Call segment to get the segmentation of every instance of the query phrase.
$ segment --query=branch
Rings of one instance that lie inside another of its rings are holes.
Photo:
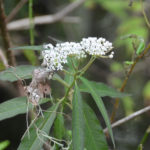
[[[146,23],[148,27],[149,29],[150,27],[150,23],[147,16],[145,11],[144,8],[142,0],[140,0],[141,4],[142,13],[144,17]]]
[[[124,117],[124,118],[117,121],[111,125],[112,128],[116,127],[134,118],[148,111],[150,111],[150,106],[148,106],[144,108],[138,111],[137,111],[130,115],[126,117]],[[104,131],[106,134],[108,130],[106,127],[103,131]]]
[[[16,15],[23,6],[28,0],[21,0],[17,5],[11,12],[6,19],[6,22],[10,22]]]
[[[135,67],[139,60],[143,58],[147,53],[150,48],[150,42],[147,47],[142,54],[136,57],[133,64],[131,66],[124,80],[120,89],[120,92],[123,92],[127,83],[129,78]],[[111,116],[111,122],[113,122],[119,105],[119,98],[117,98],[116,97],[114,106]]]
[[[81,5],[82,4],[84,4],[82,3],[86,1],[84,0],[79,0],[77,1],[76,1],[70,4],[60,11],[52,15],[36,16],[38,17],[33,18],[33,21],[34,25],[50,24],[57,22],[66,18],[64,17],[66,16]],[[10,30],[17,30],[28,29],[30,26],[30,22],[28,18],[24,18],[26,19],[22,19],[15,21],[12,22],[7,25],[9,31]]]
[[[3,42],[5,51],[6,51],[6,54],[9,65],[14,66],[15,64],[15,59],[13,54],[11,50],[9,50],[10,46],[10,41],[9,34],[7,28],[6,19],[5,15],[2,1],[4,0],[0,0],[0,28]]]

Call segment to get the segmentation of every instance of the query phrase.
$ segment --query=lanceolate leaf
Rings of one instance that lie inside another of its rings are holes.
[[[57,104],[53,106],[44,113],[44,118],[39,118],[35,124],[36,124],[36,128],[34,125],[30,128],[29,132],[30,130],[30,137],[29,139],[28,134],[26,134],[19,146],[18,150],[41,150],[42,144],[43,146],[43,141],[40,141],[45,139],[43,138],[42,135],[43,134],[37,135],[37,128],[41,131],[42,131],[48,134],[50,129],[51,129],[52,126],[56,116],[56,112],[58,108],[59,104],[58,102]]]
[[[108,148],[104,133],[103,132],[102,128],[95,114],[91,108],[84,102],[83,104],[84,104],[83,110],[84,112],[84,121],[85,126],[84,130],[85,136],[85,146],[87,150],[108,150]]]
[[[106,109],[101,98],[102,97],[98,97],[100,96],[96,93],[92,84],[89,84],[92,82],[90,82],[86,79],[82,77],[80,77],[81,80],[85,86],[88,86],[86,87],[90,90],[89,91],[98,107],[100,112],[101,112],[102,115],[108,128],[108,130],[110,134],[112,141],[115,147],[115,145],[113,135],[110,122]]]
[[[26,113],[27,109],[28,106],[28,110],[32,109],[34,107],[30,104],[31,105],[27,106],[27,98],[25,97],[18,97],[13,99],[12,99],[4,102],[0,104],[0,120],[3,120],[17,115],[20,114]],[[51,99],[45,99],[41,100],[41,103],[44,103],[49,101]]]
[[[83,114],[83,110],[82,99],[79,89],[77,85],[75,85],[75,88],[73,100],[73,107],[72,122],[72,133],[73,135],[72,140],[73,146],[73,150],[84,150],[84,129]]]
[[[43,45],[39,45],[37,46],[23,46],[12,48],[9,49],[13,50],[41,50],[39,51],[43,50]]]
[[[26,50],[23,51],[23,52],[25,56],[32,65],[37,65],[38,64],[38,60],[36,55],[34,51]]]
[[[144,40],[142,40],[139,45],[136,52],[137,55],[141,54],[144,50],[145,46],[145,44]]]
[[[6,81],[10,81],[12,82],[23,79],[28,79],[32,77],[32,72],[35,68],[34,66],[28,65],[23,65],[19,66],[7,69],[7,70],[0,72],[0,80]]]
[[[54,132],[55,138],[60,139],[62,139],[65,133],[64,120],[64,116],[62,114],[58,114],[54,123]]]
[[[88,81],[97,95],[101,97],[107,96],[115,98],[113,97],[115,97],[119,98],[127,96],[129,96],[129,94],[122,93],[117,91],[114,89],[103,83],[97,82],[99,83],[92,81]],[[80,91],[89,93],[90,92],[88,88],[85,84],[82,84],[80,87]]]

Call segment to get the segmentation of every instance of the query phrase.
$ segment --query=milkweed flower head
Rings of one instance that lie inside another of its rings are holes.
[[[105,39],[103,38],[90,37],[88,38],[83,38],[81,42],[75,43],[77,42],[66,42],[58,44],[56,44],[56,46],[51,45],[53,44],[47,44],[43,46],[44,48],[42,52],[43,59],[43,63],[42,65],[46,67],[47,71],[51,71],[62,70],[63,68],[63,64],[65,64],[67,63],[67,59],[69,56],[73,56],[77,58],[78,59],[84,58],[88,55],[99,57],[107,56],[109,58],[113,58],[114,52],[112,51],[111,53],[111,51],[113,48],[111,43]],[[110,53],[109,55],[107,54]]]

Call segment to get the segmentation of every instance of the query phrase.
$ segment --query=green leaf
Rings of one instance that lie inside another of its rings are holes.
[[[105,84],[100,82],[88,81],[97,95],[100,97],[108,96],[113,98],[118,97],[116,98],[121,98],[127,96],[129,96],[129,94],[127,94],[119,92]],[[80,86],[80,91],[89,93],[91,92],[88,87],[84,84],[83,84],[81,85]]]
[[[23,52],[25,56],[32,65],[37,65],[38,63],[37,57],[34,51],[26,50],[23,51]]]
[[[38,136],[36,132],[36,129],[34,125],[29,129],[30,133],[30,138],[28,138],[28,134],[26,134],[19,146],[18,149],[19,150],[41,150],[41,148],[43,144],[43,142],[38,138],[40,137],[43,141],[44,140],[42,136],[43,135],[39,135],[39,137]],[[58,102],[56,105],[54,105],[44,113],[44,118],[39,118],[35,123],[38,129],[48,134],[50,129],[51,129],[52,126],[56,116],[57,111],[59,104]]]
[[[65,87],[69,87],[69,83],[68,85],[67,82],[64,82],[66,81],[62,79],[59,75],[55,73],[53,76],[52,80],[56,80],[63,84]]]
[[[58,114],[54,123],[54,134],[55,138],[60,139],[62,139],[65,133],[64,120],[64,118],[62,114]]]
[[[41,50],[39,51],[43,50],[43,45],[39,45],[37,46],[23,46],[12,48],[9,49],[14,50],[39,50],[37,51]]]
[[[73,106],[72,121],[72,137],[73,149],[76,150],[83,150],[84,148],[84,127],[83,116],[83,112],[82,99],[79,89],[77,85],[75,85],[75,89],[73,99]]]
[[[0,150],[5,150],[7,148],[10,143],[7,139],[6,141],[0,142]]]
[[[73,62],[76,60],[73,58],[67,58],[68,63],[67,64],[68,67],[67,71],[73,74],[74,73],[75,73],[74,67],[73,66],[75,66],[75,62],[74,65],[73,64]],[[64,79],[66,82],[67,84],[68,82],[68,86],[69,84],[70,86],[73,81],[74,77],[71,75],[66,73]],[[65,92],[66,92],[68,88],[66,86],[65,88]]]
[[[0,104],[0,120],[3,120],[17,115],[20,114],[26,113],[27,109],[27,98],[25,97],[19,97],[12,99],[4,102]],[[48,99],[42,99],[41,102],[42,103],[48,102],[50,100]],[[29,110],[33,108],[34,107],[30,104],[28,107]]]
[[[131,61],[125,61],[124,63],[127,65],[131,65],[135,62]]]
[[[145,47],[145,42],[143,41],[141,41],[137,49],[136,54],[138,55],[142,53],[144,51]]]
[[[104,135],[103,130],[99,122],[99,121],[96,116],[92,109],[84,102],[83,104],[84,104],[83,110],[84,114],[84,118],[85,126],[84,130],[85,136],[85,146],[87,150],[108,150],[107,141],[106,143],[105,134]]]
[[[22,66],[18,66],[14,68],[9,68],[4,71],[0,72],[0,80],[6,81],[10,81],[13,82],[19,80],[26,79],[30,79],[32,77],[32,73],[33,71],[36,67],[29,65],[20,65]]]
[[[74,72],[76,71],[74,69],[78,67],[80,61],[78,59],[77,60],[75,56],[71,56],[73,57],[68,57],[67,60],[68,61],[67,65],[71,71],[72,70]]]
[[[66,73],[64,78],[65,82],[69,85],[71,85],[71,84],[73,81],[74,77],[71,75]],[[69,68],[68,69],[67,71],[73,73],[73,70]],[[65,88],[65,92],[66,92],[68,88],[66,86]]]
[[[115,145],[113,135],[111,126],[109,118],[105,107],[103,102],[101,98],[96,92],[94,87],[91,83],[91,82],[86,79],[82,77],[80,77],[81,80],[85,86],[87,86],[88,89],[93,98],[99,109],[99,110],[101,113],[104,119],[108,129],[110,135],[114,146],[115,148]]]

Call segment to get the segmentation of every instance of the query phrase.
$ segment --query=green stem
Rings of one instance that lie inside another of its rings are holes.
[[[143,2],[144,1],[140,0],[141,4],[141,7],[144,18],[146,23],[149,28],[150,28],[150,23],[148,19],[147,15],[144,9]]]
[[[69,84],[62,79],[61,78],[53,77],[53,80],[56,80],[63,85],[68,88],[69,88]]]
[[[96,58],[92,56],[89,62],[82,68],[80,72],[81,72],[79,76],[82,76],[92,64]]]
[[[70,91],[73,87],[77,79],[77,73],[78,75],[77,71],[74,75],[74,79],[68,88],[66,93],[65,94],[65,95],[62,99],[62,109],[63,109],[65,104]]]
[[[137,149],[137,150],[141,150],[141,146],[142,148],[147,139],[150,133],[150,126],[149,126],[146,131]]]
[[[88,68],[89,68],[96,58],[95,57],[91,57],[90,61],[79,71],[75,69],[76,71],[73,76],[74,76],[74,78],[70,86],[69,86],[65,95],[62,99],[63,99],[62,102],[62,110],[64,108],[64,104],[65,104],[70,91],[73,87],[74,86],[76,81],[78,77],[79,76],[83,75]]]
[[[33,17],[33,9],[32,11],[33,4],[33,0],[29,0],[29,13],[30,27],[30,31],[29,29],[30,37],[30,44],[33,45],[34,45],[34,30]]]
[[[77,73],[75,73],[73,82],[72,82],[67,91],[64,97],[64,99],[66,99],[70,91],[74,85],[77,78]]]
[[[74,74],[67,71],[68,70],[63,69],[64,74],[65,73],[73,76]]]

